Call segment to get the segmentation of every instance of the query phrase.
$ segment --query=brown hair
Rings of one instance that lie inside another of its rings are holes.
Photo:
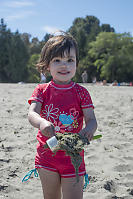
[[[54,57],[58,57],[59,56],[63,57],[64,55],[64,51],[68,50],[68,54],[70,53],[70,49],[73,48],[75,49],[76,57],[76,63],[78,67],[79,57],[78,52],[78,48],[76,40],[69,34],[62,32],[60,33],[62,34],[53,36],[47,41],[42,49],[41,53],[41,57],[40,57],[39,61],[36,66],[37,66],[39,72],[44,73],[46,73],[50,62]]]

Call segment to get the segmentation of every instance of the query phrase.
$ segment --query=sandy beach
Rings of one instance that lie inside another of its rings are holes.
[[[84,199],[133,199],[133,87],[121,86],[119,87],[83,84],[89,90],[95,107],[95,112],[98,124],[98,128],[95,134],[102,134],[102,139],[92,141],[90,145],[85,148],[85,160],[87,172],[89,176],[90,183],[84,192]],[[14,199],[43,199],[41,184],[39,178],[32,177],[29,181],[22,183],[22,179],[29,170],[34,169],[34,156],[35,158],[37,140],[36,139],[37,129],[33,128],[28,122],[27,115],[29,106],[27,100],[31,95],[36,84],[0,84],[0,94],[1,92],[0,101],[1,106],[0,115],[0,199],[7,199],[5,198]]]

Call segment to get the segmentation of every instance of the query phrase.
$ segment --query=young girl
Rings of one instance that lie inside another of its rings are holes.
[[[49,83],[39,84],[35,89],[29,101],[30,107],[28,117],[30,124],[38,129],[37,140],[39,141],[37,148],[37,153],[35,159],[35,166],[38,170],[42,185],[44,197],[46,199],[61,199],[61,192],[63,199],[72,199],[74,198],[79,199],[83,199],[83,186],[84,182],[83,178],[86,172],[85,168],[84,157],[84,150],[80,154],[82,157],[82,162],[79,168],[79,183],[75,184],[76,180],[75,170],[72,164],[69,156],[66,156],[64,151],[62,150],[57,151],[56,155],[53,156],[53,152],[49,149],[45,149],[43,147],[48,139],[56,134],[56,132],[60,133],[69,132],[74,133],[78,133],[82,135],[87,137],[89,141],[92,139],[93,135],[96,130],[97,126],[95,115],[93,109],[93,104],[90,96],[87,90],[83,87],[78,84],[71,81],[75,74],[78,66],[78,51],[77,44],[74,38],[68,34],[62,32],[61,34],[54,36],[47,41],[43,48],[41,52],[41,57],[39,63],[37,64],[39,71],[45,73],[49,71],[51,73],[52,79]],[[83,125],[83,117],[85,121],[85,128],[82,129]]]

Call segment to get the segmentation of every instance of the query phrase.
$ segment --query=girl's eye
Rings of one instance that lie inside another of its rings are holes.
[[[73,62],[75,60],[71,59],[68,59],[68,62]]]
[[[59,63],[61,61],[59,59],[55,59],[54,62]]]

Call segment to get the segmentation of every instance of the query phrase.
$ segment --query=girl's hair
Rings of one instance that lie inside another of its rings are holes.
[[[64,55],[64,51],[67,51],[69,55],[70,51],[70,49],[73,48],[75,49],[76,57],[76,63],[78,67],[79,57],[78,52],[78,48],[76,40],[69,34],[62,31],[61,31],[57,33],[56,33],[47,41],[42,49],[41,53],[41,57],[40,57],[39,61],[36,66],[37,66],[39,72],[42,73],[46,73],[50,62],[54,57],[63,57]]]

